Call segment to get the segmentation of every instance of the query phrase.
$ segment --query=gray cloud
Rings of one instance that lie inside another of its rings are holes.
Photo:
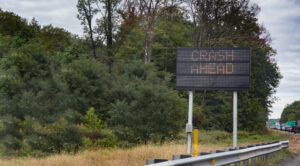
[[[276,49],[277,51],[276,59],[283,77],[277,90],[276,96],[280,99],[274,103],[272,109],[273,112],[270,117],[273,118],[279,118],[283,109],[286,105],[291,103],[296,100],[300,100],[300,34],[300,2],[296,0],[259,0],[258,3],[261,8],[261,12],[259,15],[259,21],[264,24],[267,29],[270,33],[273,39],[272,47]]]
[[[0,0],[1,8],[4,10],[11,11],[17,13],[17,14],[30,20],[34,18],[42,25],[47,25],[51,24],[55,26],[64,28],[72,33],[82,35],[82,28],[79,21],[76,16],[77,12],[76,6],[77,0]]]

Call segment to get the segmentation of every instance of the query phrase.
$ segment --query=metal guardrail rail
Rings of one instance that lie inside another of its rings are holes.
[[[185,159],[180,159],[168,161],[164,161],[167,159],[147,159],[146,164],[149,166],[217,166],[233,164],[238,165],[243,161],[243,166],[248,166],[250,158],[252,165],[256,165],[256,160],[261,161],[273,156],[275,152],[276,152],[284,148],[288,148],[289,144],[289,140],[286,141],[278,141],[247,146],[243,147],[240,147],[236,149],[226,149],[226,151],[216,151],[216,152],[203,155],[196,157],[192,157],[186,158],[187,156],[181,157]],[[150,164],[156,161],[161,163]],[[176,157],[174,158],[178,158],[177,154]]]

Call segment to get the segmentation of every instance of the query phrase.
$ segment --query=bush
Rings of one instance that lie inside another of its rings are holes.
[[[178,93],[167,86],[169,76],[165,74],[158,74],[155,68],[152,64],[144,64],[135,60],[134,62],[123,65],[124,66],[119,72],[118,79],[114,82],[114,86],[111,92],[111,98],[115,99],[112,105],[112,109],[110,112],[110,124],[113,126],[114,132],[120,140],[125,140],[131,143],[146,143],[150,141],[156,142],[165,140],[167,138],[175,138],[180,130],[183,128],[185,120],[184,107],[184,101],[176,94]]]
[[[89,109],[87,113],[83,118],[85,122],[86,127],[93,130],[100,130],[102,128],[101,125],[101,121],[97,116],[95,113],[95,111],[93,107]]]
[[[64,79],[65,79],[71,92],[73,95],[73,100],[75,100],[73,107],[75,109],[83,115],[85,114],[86,110],[92,107],[95,109],[95,113],[103,120],[108,118],[107,111],[109,107],[109,98],[106,97],[109,96],[108,91],[110,83],[110,78],[107,71],[107,67],[103,64],[93,59],[87,59],[83,58],[83,59],[74,60],[63,68]]]
[[[114,147],[117,143],[117,139],[116,137],[111,130],[106,127],[106,125],[102,124],[101,125],[101,120],[99,119],[95,113],[95,112],[94,108],[90,108],[87,112],[83,117],[84,121],[84,125],[81,126],[84,135],[83,142],[85,148],[89,148],[106,147]]]

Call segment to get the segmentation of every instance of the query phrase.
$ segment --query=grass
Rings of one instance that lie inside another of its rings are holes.
[[[270,130],[265,134],[261,134],[253,132],[239,131],[238,132],[238,143],[241,144],[254,144],[264,142],[279,140],[285,140],[289,139],[290,135],[285,133],[280,132],[271,130]],[[210,131],[200,130],[199,133],[199,143],[202,144],[222,145],[232,146],[232,133],[227,133],[229,132],[214,130],[216,131]]]
[[[296,136],[291,134],[289,138],[289,151],[296,154],[300,153],[300,137],[296,137]]]
[[[43,158],[35,158],[31,157],[23,158],[19,157],[5,158],[0,159],[0,165],[3,166],[83,166],[81,165],[88,166],[139,166],[144,165],[147,158],[164,158],[171,159],[173,154],[186,154],[186,148],[184,136],[184,133],[182,133],[182,138],[178,140],[171,142],[166,143],[162,145],[160,144],[156,144],[140,145],[132,148],[126,149],[119,148],[107,149],[104,148],[92,151],[88,150],[80,152],[74,155],[68,154],[67,153],[57,154]],[[232,147],[232,138],[231,134],[223,131],[204,131],[200,130],[199,133],[199,152],[208,152],[212,150],[222,149]],[[254,133],[243,132],[239,132],[239,146],[240,146],[262,142],[285,139],[289,137],[289,135],[274,131],[271,131],[267,134],[262,135]]]
[[[289,148],[287,149],[280,150],[280,151],[276,153],[276,154],[273,158],[263,162],[256,164],[259,166],[271,165],[280,163],[288,158],[294,158],[294,156],[300,153],[300,137],[296,137],[296,136],[290,133],[287,133],[279,131],[273,131],[274,133],[278,132],[277,133],[281,134],[283,133],[288,136],[289,140]]]
[[[290,157],[294,157],[295,155],[296,154],[286,149],[283,149],[276,153],[272,159],[268,159],[268,160],[263,162],[257,163],[257,166],[264,166],[268,165],[277,164],[281,162],[287,158]]]

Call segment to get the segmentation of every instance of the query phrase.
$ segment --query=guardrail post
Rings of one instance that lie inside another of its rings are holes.
[[[273,157],[273,153],[270,153],[269,155],[269,159],[272,159]]]
[[[197,154],[199,155],[197,156],[201,156],[211,154],[207,152],[201,152]]]
[[[168,159],[146,159],[146,165],[158,163],[168,161]]]
[[[249,164],[249,159],[247,159],[243,161],[243,166],[248,166]]]
[[[258,156],[258,162],[262,162],[262,156],[260,156],[262,155]]]
[[[278,153],[276,152],[274,152],[273,155],[274,156]]]
[[[256,166],[256,157],[253,157],[251,160],[251,164],[252,166]]]
[[[271,159],[275,156],[276,152],[272,152],[274,153],[270,153],[270,157]]]
[[[236,162],[235,164],[234,162],[234,166],[240,166],[240,162]]]
[[[172,160],[176,160],[180,159],[189,158],[193,156],[191,155],[173,155],[172,158]]]
[[[212,150],[211,149],[210,154],[212,154],[216,153],[216,150]]]

